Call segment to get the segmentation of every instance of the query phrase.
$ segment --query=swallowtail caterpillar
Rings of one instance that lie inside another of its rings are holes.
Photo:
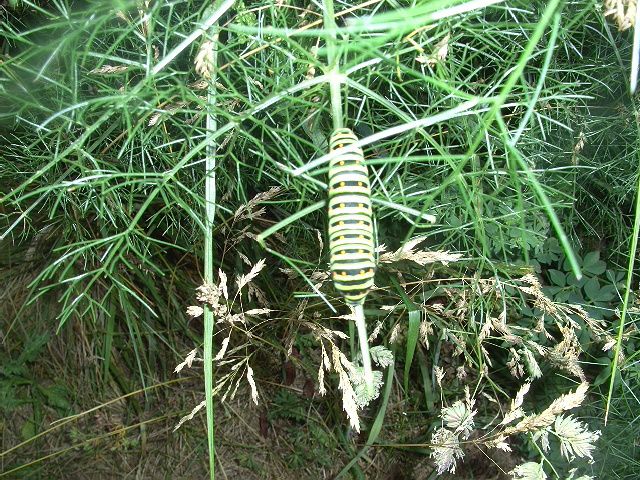
[[[367,294],[373,285],[375,267],[373,229],[370,182],[362,151],[359,147],[334,157],[330,162],[328,176],[329,183],[328,196],[328,224],[331,275],[335,288],[344,297],[354,314],[362,354],[365,379],[369,391],[373,390],[373,378],[363,306]],[[331,151],[347,147],[357,141],[355,134],[347,128],[341,128],[334,131],[330,140]]]

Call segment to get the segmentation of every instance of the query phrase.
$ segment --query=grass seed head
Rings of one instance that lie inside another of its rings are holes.
[[[604,0],[605,15],[612,18],[616,24],[619,31],[624,31],[634,26],[635,24],[636,11],[637,7],[637,0]]]

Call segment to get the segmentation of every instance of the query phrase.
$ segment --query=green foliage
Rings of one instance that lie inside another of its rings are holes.
[[[221,20],[215,101],[193,64],[209,37],[189,39],[210,8],[209,2],[13,2],[2,12],[0,190],[0,272],[7,285],[21,281],[20,294],[1,297],[12,327],[1,332],[16,348],[0,356],[0,402],[10,410],[30,406],[16,428],[25,439],[42,430],[42,408],[66,415],[81,395],[67,390],[63,372],[52,372],[46,385],[30,373],[45,364],[45,337],[81,326],[84,333],[64,347],[96,360],[89,384],[99,393],[115,384],[121,395],[165,379],[184,355],[202,344],[202,323],[183,314],[202,281],[203,239],[206,234],[211,272],[226,271],[230,282],[265,257],[265,271],[238,300],[243,313],[257,307],[272,309],[271,315],[216,326],[216,345],[229,332],[229,355],[237,365],[253,364],[259,389],[278,375],[283,353],[296,345],[306,375],[317,375],[327,334],[345,352],[350,342],[322,329],[346,332],[345,312],[326,277],[325,186],[327,140],[337,109],[328,85],[334,66],[345,76],[339,87],[341,122],[359,134],[371,170],[378,243],[394,251],[420,235],[422,245],[397,261],[382,262],[366,307],[374,349],[394,343],[396,378],[386,372],[383,398],[360,410],[363,431],[373,426],[370,442],[422,445],[411,452],[422,455],[439,410],[455,404],[468,388],[484,423],[507,409],[520,383],[531,380],[544,406],[568,390],[582,367],[587,380],[599,387],[616,378],[610,431],[604,429],[599,445],[610,442],[598,479],[614,469],[621,479],[638,464],[636,447],[622,441],[633,434],[638,348],[636,298],[624,301],[633,218],[640,147],[636,100],[627,93],[632,38],[605,20],[600,1],[441,1],[423,2],[236,2]],[[280,388],[273,398],[259,390],[270,416],[293,446],[286,454],[292,468],[340,469],[331,453],[339,449],[353,457],[345,476],[374,462],[342,436],[344,427],[335,369],[327,372],[327,396],[309,401]],[[213,227],[205,222],[205,162],[214,143],[217,148]],[[624,364],[613,366],[613,351],[601,349],[615,335],[621,306],[630,308],[623,338]],[[330,7],[336,15],[335,43],[320,19]],[[461,256],[443,261],[422,258],[440,252],[458,252]],[[26,308],[57,300],[54,314]],[[259,466],[246,455],[240,463],[253,472]],[[406,420],[385,423],[386,409]],[[331,412],[323,425],[312,410]],[[594,429],[604,413],[594,405]],[[541,291],[527,274],[538,273]],[[219,374],[230,364],[215,364]],[[278,186],[271,198],[260,197]]]
[[[637,366],[632,365],[627,367],[622,375],[622,380],[612,401],[611,413],[601,440],[601,447],[595,455],[596,465],[595,471],[596,478],[619,479],[631,479],[636,478],[640,463],[640,447],[637,442],[630,440],[639,438],[640,428],[637,421],[640,404],[637,394],[640,384],[640,372]],[[599,398],[585,410],[585,414],[591,415],[594,420],[602,417],[604,398]]]
[[[268,416],[271,423],[282,429],[291,443],[291,448],[286,454],[286,462],[294,468],[303,468],[313,462],[328,468],[334,464],[334,454],[341,447],[335,435],[316,416],[310,416],[309,407],[310,402],[286,389],[281,389],[275,394]]]
[[[7,414],[23,411],[25,406],[27,413],[20,429],[21,439],[25,441],[33,437],[43,429],[42,421],[44,408],[52,408],[62,416],[71,412],[71,393],[66,386],[55,379],[44,384],[35,376],[31,370],[46,346],[49,339],[49,334],[40,334],[27,338],[19,354],[13,359],[8,351],[0,352],[0,403]]]
[[[579,280],[571,273],[570,268],[563,256],[559,257],[554,261],[539,262],[544,265],[549,282],[549,286],[545,288],[545,292],[558,302],[583,305],[593,318],[600,319],[605,317],[610,318],[614,314],[614,310],[620,303],[621,299],[618,292],[624,289],[624,283],[625,271],[618,269],[608,269],[605,261],[600,260],[600,251],[587,252],[582,258],[578,254],[577,258],[584,276]]]

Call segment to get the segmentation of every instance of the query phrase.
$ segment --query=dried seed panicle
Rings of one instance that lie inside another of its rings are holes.
[[[111,65],[105,64],[100,67],[93,69],[88,73],[93,74],[116,74],[125,72],[129,70],[129,66],[125,65]]]
[[[239,291],[246,285],[254,279],[265,266],[265,259],[261,259],[252,267],[248,274],[238,276],[236,282]]]
[[[605,16],[611,17],[617,25],[619,31],[624,31],[634,26],[635,24],[636,11],[637,7],[637,0],[604,0]]]
[[[183,362],[176,366],[174,370],[174,373],[179,373],[185,366],[189,368],[191,368],[192,364],[196,357],[197,349],[193,349],[193,350],[189,352],[189,353]]]
[[[196,71],[202,78],[207,80],[210,79],[213,71],[215,50],[217,42],[217,35],[213,39],[204,41],[199,50],[194,61]]]
[[[393,252],[381,253],[386,251],[386,247],[382,244],[376,249],[381,254],[379,258],[379,263],[392,263],[404,260],[412,261],[422,266],[433,263],[441,263],[446,266],[451,262],[457,262],[462,256],[462,254],[452,253],[445,251],[414,250],[417,245],[426,240],[426,237],[417,237],[408,241],[400,248]]]
[[[265,209],[260,209],[256,210],[256,206],[263,202],[271,200],[280,194],[282,190],[281,187],[272,187],[268,190],[257,194],[245,204],[241,205],[234,213],[233,218],[235,222],[246,219],[251,219],[259,217],[265,213]]]

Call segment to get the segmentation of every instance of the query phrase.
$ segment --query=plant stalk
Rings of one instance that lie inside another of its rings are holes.
[[[369,395],[373,395],[374,388],[373,381],[373,374],[371,362],[371,358],[369,349],[367,332],[364,312],[362,304],[354,304],[351,305],[355,319],[357,331],[363,363],[365,380],[368,392]]]
[[[204,280],[206,284],[214,284],[214,252],[213,229],[215,220],[216,200],[216,158],[218,143],[215,137],[211,137],[205,149],[205,221],[204,244]],[[204,311],[204,363],[205,385],[205,401],[207,428],[207,436],[209,456],[210,479],[214,480],[215,462],[214,421],[213,388],[213,328],[215,321],[213,312],[209,306],[205,304]],[[213,46],[210,78],[207,95],[207,104],[206,127],[207,132],[215,132],[217,128],[217,119],[213,110],[216,105],[216,90],[218,50],[217,45],[219,33],[219,28],[216,26],[211,29]]]
[[[335,16],[333,0],[324,0],[324,25],[329,34],[327,38],[327,58],[331,105],[333,125],[334,131],[343,127],[343,118],[341,88],[341,77],[339,69],[339,57],[337,45],[337,27],[335,21]]]
[[[609,384],[605,411],[604,424],[606,426],[610,409],[611,400],[613,393],[617,371],[619,366],[619,360],[622,348],[623,335],[626,322],[632,284],[634,273],[635,258],[638,250],[638,238],[640,235],[640,163],[637,172],[637,179],[634,223],[630,246],[624,297],[616,339],[616,343],[613,352],[613,360],[611,368],[611,378]]]

